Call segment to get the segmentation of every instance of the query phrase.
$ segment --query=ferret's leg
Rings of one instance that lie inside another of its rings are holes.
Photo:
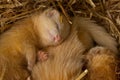
[[[47,60],[48,58],[48,53],[44,51],[40,50],[37,52],[37,60],[42,62],[43,61]],[[27,56],[28,58],[27,57],[28,61],[28,69],[31,70],[32,70],[33,65],[34,67],[34,62],[30,60],[33,58],[34,59],[33,57],[35,56],[32,54]],[[31,80],[31,76],[30,76],[25,80]],[[32,55],[33,55],[33,56],[32,57]],[[33,62],[33,63],[32,64],[32,62]]]
[[[36,59],[36,53],[37,55],[35,47],[31,46],[27,46],[26,50],[25,50],[27,62],[28,62],[28,70],[30,70],[31,71],[35,63]]]
[[[87,56],[88,62],[88,63],[87,67],[89,71],[88,75],[87,80],[116,80],[115,69],[116,64],[114,63],[116,63],[115,58],[114,54],[113,56],[114,53],[113,53],[109,50],[103,47],[97,47],[93,48],[89,51]]]
[[[46,61],[48,58],[48,53],[41,50],[39,52],[38,50],[37,56],[37,60],[43,62],[41,61]]]

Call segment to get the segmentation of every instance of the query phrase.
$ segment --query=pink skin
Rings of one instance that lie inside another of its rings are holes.
[[[57,35],[52,39],[56,42],[54,43],[58,43],[61,39],[60,35]]]
[[[40,50],[39,52],[38,50],[37,56],[37,60],[41,62],[46,61],[47,60],[49,56],[47,52]],[[53,37],[53,40],[56,42],[54,43],[58,43],[61,39],[60,35],[55,35],[57,36]],[[30,75],[27,79],[27,80],[31,80],[31,79]]]
[[[60,35],[58,34],[55,35],[48,30],[49,35],[51,38],[55,43],[59,43],[61,40],[62,39]]]
[[[42,62],[47,60],[48,58],[48,53],[40,50],[39,52],[38,50],[37,57],[38,61],[41,61]]]
[[[48,53],[40,50],[39,52],[38,50],[37,56],[37,60],[42,62],[47,60],[48,58]],[[51,35],[50,33],[51,38],[53,36],[53,39],[55,43],[57,43],[61,41],[61,39],[60,35],[57,34],[56,36]]]
[[[37,60],[43,62],[41,61],[46,61],[48,58],[48,53],[40,50],[39,52],[38,50],[37,56]],[[61,38],[59,35],[57,35],[53,38],[56,44],[58,42],[62,39]]]

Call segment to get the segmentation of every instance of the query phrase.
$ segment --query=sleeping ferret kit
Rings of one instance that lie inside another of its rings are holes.
[[[26,0],[1,0],[0,3],[0,80],[120,80],[120,58],[119,60],[120,55],[119,50],[120,36],[119,32],[120,28],[119,29],[120,23],[120,6],[117,4],[120,4],[120,0],[82,0]]]

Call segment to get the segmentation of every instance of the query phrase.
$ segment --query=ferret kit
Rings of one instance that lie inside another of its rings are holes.
[[[75,16],[71,18],[72,20],[72,24],[70,24],[66,16],[60,12],[56,9],[52,8],[48,8],[48,9],[34,13],[29,17],[20,20],[14,24],[13,24],[11,28],[2,34],[0,36],[0,79],[3,80],[76,80],[82,72],[87,69],[88,73],[80,80],[117,80],[115,73],[116,59],[117,54],[118,56],[117,43],[113,37],[109,35],[105,29],[103,27],[96,24],[95,21],[85,18],[79,16]]]

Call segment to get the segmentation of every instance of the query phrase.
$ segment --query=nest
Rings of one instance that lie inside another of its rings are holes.
[[[62,11],[63,13],[67,18],[70,23],[71,23],[71,21],[70,17],[77,15],[84,16],[82,17],[87,17],[93,19],[99,23],[101,24],[99,25],[104,25],[110,35],[111,35],[117,40],[118,44],[119,45],[120,43],[120,31],[119,33],[120,27],[120,0],[0,0],[0,34],[4,32],[5,31],[10,28],[10,25],[18,20],[22,19],[23,18],[27,17],[32,13],[41,9],[47,8],[47,7],[51,6],[58,9]],[[116,66],[116,74],[118,78],[118,80],[120,80],[120,62],[118,59],[118,64]],[[119,50],[119,46],[118,45],[118,47]]]

